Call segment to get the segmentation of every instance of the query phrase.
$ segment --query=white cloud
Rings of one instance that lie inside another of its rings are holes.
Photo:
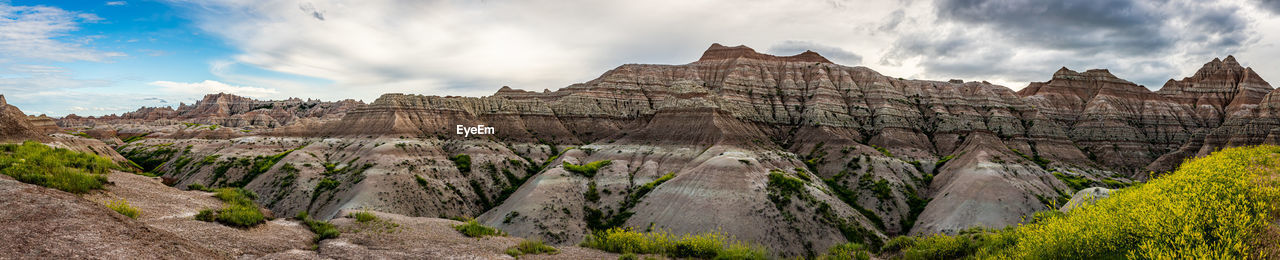
[[[914,17],[892,27],[896,29],[896,40],[880,60],[880,65],[913,67],[914,77],[935,78],[956,78],[997,82],[1018,90],[1029,82],[1048,80],[1053,71],[1064,66],[1077,70],[1104,68],[1124,79],[1156,89],[1169,79],[1187,76],[1211,59],[1262,47],[1258,43],[1261,35],[1274,34],[1275,29],[1267,29],[1256,21],[1264,16],[1247,3],[1181,0],[1162,1],[1110,0],[1074,2],[1001,1],[995,0],[941,0],[916,2],[905,8],[907,17]],[[1246,57],[1237,55],[1241,61],[1264,60],[1265,56]]]
[[[160,87],[161,91],[174,95],[185,96],[193,96],[197,97],[213,93],[225,93],[251,97],[264,97],[280,93],[275,89],[245,86],[236,86],[212,80],[206,80],[201,82],[188,83],[165,81],[156,81],[147,84],[150,85]]]
[[[69,33],[79,29],[79,22],[101,22],[102,18],[92,14],[67,11],[59,8],[46,6],[13,6],[5,1],[0,1],[0,58],[25,59],[39,61],[104,61],[111,57],[125,56],[123,53],[100,51],[84,46],[86,42],[93,38],[76,38],[67,40]]]
[[[104,3],[108,6],[122,6],[127,5],[127,2],[125,1],[111,1]]]
[[[1010,13],[999,17],[973,18],[973,8],[950,12],[938,8],[944,1],[871,0],[865,1],[704,0],[604,1],[589,0],[469,1],[353,0],[272,1],[228,0],[218,1],[170,0],[189,12],[199,28],[221,38],[241,52],[223,63],[321,79],[329,83],[319,86],[303,84],[288,77],[271,77],[256,73],[227,73],[219,80],[277,87],[282,93],[314,95],[324,99],[349,98],[370,99],[388,91],[440,95],[487,95],[504,85],[526,89],[554,89],[589,80],[624,63],[684,64],[695,60],[710,43],[743,44],[781,56],[804,49],[814,49],[836,62],[853,65],[857,60],[886,75],[911,78],[985,80],[1019,89],[1029,81],[1044,81],[1062,65],[1075,69],[1108,68],[1121,77],[1149,85],[1168,78],[1185,76],[1205,61],[1237,51],[1245,53],[1270,43],[1259,44],[1249,33],[1274,34],[1280,30],[1253,27],[1266,14],[1239,1],[1202,3],[1185,0],[1133,4],[1112,13],[1107,6],[1130,4],[1128,0],[1087,1],[1064,7],[1029,1],[1002,2],[1004,6],[1074,11],[1070,14]],[[1079,19],[1103,11],[1109,17]],[[1143,27],[1143,19],[1152,19],[1155,29]],[[1267,57],[1238,57],[1245,63]],[[1054,35],[1055,28],[1078,35]]]
[[[403,92],[446,95],[487,95],[504,85],[528,89],[558,88],[592,79],[610,69],[625,63],[655,63],[682,64],[696,60],[703,50],[715,42],[731,45],[745,44],[761,50],[789,42],[806,42],[861,54],[888,40],[866,37],[870,30],[855,24],[870,24],[889,15],[896,0],[846,2],[842,1],[694,1],[674,0],[652,1],[403,1],[392,0],[272,1],[199,1],[171,0],[189,8],[199,27],[224,39],[243,53],[232,57],[234,62],[273,71],[331,80],[329,88],[332,98],[372,98],[384,92]]]

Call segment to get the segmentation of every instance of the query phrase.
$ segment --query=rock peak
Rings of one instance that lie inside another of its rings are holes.
[[[1068,68],[1064,66],[1065,67],[1062,67],[1052,75],[1055,77],[1062,76],[1067,76],[1079,74],[1078,72],[1071,70]]]
[[[3,106],[7,104],[7,103],[3,95],[1,93],[0,96],[0,106]]]
[[[809,62],[834,63],[819,54],[810,50],[791,56],[777,56],[760,53],[751,48],[744,45],[740,45],[731,47],[725,46],[718,43],[713,43],[704,53],[698,61],[705,61],[741,58],[761,60],[769,60],[793,62]]]

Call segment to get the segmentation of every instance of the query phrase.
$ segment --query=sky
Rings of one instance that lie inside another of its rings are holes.
[[[696,60],[710,44],[746,45],[766,54],[793,55],[810,49],[841,65],[868,67],[888,76],[917,79],[987,81],[1017,90],[1032,82],[1045,81],[1062,66],[1079,71],[1102,67],[1123,78],[1156,90],[1170,79],[1184,78],[1212,59],[1232,55],[1267,79],[1280,78],[1280,0],[1105,0],[1057,1],[1015,0],[655,0],[633,1],[569,0],[480,1],[356,0],[208,0],[38,1],[0,0],[0,94],[27,113],[55,116],[120,114],[145,106],[174,106],[193,103],[205,94],[224,92],[261,99],[308,98],[327,100],[353,99],[371,101],[384,93],[477,96],[490,95],[503,86],[529,90],[556,89],[592,79],[621,64],[685,64]]]

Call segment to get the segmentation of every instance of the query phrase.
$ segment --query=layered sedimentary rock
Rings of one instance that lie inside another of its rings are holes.
[[[1045,115],[1066,128],[1072,142],[1088,155],[1089,159],[1113,169],[1129,172],[1143,168],[1158,157],[1174,150],[1189,140],[1194,132],[1206,128],[1206,122],[1196,119],[1196,111],[1175,99],[1151,91],[1146,88],[1118,78],[1105,70],[1091,70],[1081,73],[1063,68],[1054,74],[1050,81],[1033,83],[1018,92],[1027,103],[1034,106]]]
[[[0,141],[7,141],[40,140],[46,139],[46,131],[40,127],[36,126],[20,109],[15,106],[8,104],[3,95],[0,95]]]
[[[471,216],[515,235],[538,238],[557,244],[577,244],[589,231],[612,227],[655,228],[680,233],[719,231],[772,248],[783,255],[806,255],[847,240],[873,245],[892,235],[952,233],[974,226],[997,228],[1017,223],[1070,197],[1074,190],[1058,178],[1081,178],[1091,184],[1128,182],[1125,177],[1144,178],[1146,170],[1218,147],[1280,140],[1276,119],[1280,98],[1267,94],[1271,87],[1231,57],[1207,64],[1199,73],[1154,92],[1098,69],[1078,72],[1062,68],[1048,82],[1034,83],[1018,92],[985,82],[909,80],[882,75],[868,68],[837,65],[812,52],[783,57],[758,53],[744,46],[727,47],[716,44],[695,62],[682,65],[622,65],[592,80],[553,91],[531,92],[504,87],[489,97],[451,97],[387,94],[367,105],[353,105],[338,118],[273,107],[255,108],[239,98],[211,95],[195,105],[137,111],[129,120],[157,122],[177,118],[208,118],[208,123],[274,126],[270,131],[239,134],[210,138],[212,131],[191,132],[183,127],[166,126],[168,134],[123,145],[120,149],[128,157],[159,162],[151,166],[183,188],[190,184],[243,187],[259,192],[261,203],[285,215],[304,211],[320,217],[334,217],[344,209],[365,208],[411,216]],[[459,135],[458,126],[495,128],[493,134]],[[573,166],[605,161],[610,163],[589,174]],[[798,188],[783,188],[786,177],[799,180]]]
[[[1185,159],[1194,156],[1202,156],[1225,147],[1262,144],[1267,143],[1276,144],[1275,139],[1269,138],[1273,132],[1280,131],[1280,99],[1271,86],[1250,68],[1241,66],[1233,56],[1220,60],[1216,59],[1206,64],[1192,76],[1179,80],[1170,80],[1158,93],[1189,107],[1195,112],[1192,119],[1200,121],[1205,127],[1198,130],[1191,140],[1183,144],[1175,151],[1164,155],[1147,167],[1148,170],[1159,172],[1172,170]]]
[[[164,125],[180,123],[190,123],[247,128],[271,128],[289,124],[301,118],[334,119],[340,118],[345,112],[364,103],[350,99],[334,102],[326,102],[315,100],[303,100],[295,98],[283,100],[272,100],[264,101],[223,93],[206,95],[203,99],[191,105],[180,104],[177,109],[170,107],[146,107],[119,115],[110,115],[99,117],[83,117],[72,114],[58,120],[57,124],[62,127],[83,127],[90,128],[100,124],[141,124]]]

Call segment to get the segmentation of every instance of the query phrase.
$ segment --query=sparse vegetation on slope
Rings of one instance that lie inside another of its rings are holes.
[[[266,218],[253,200],[257,198],[256,194],[250,191],[240,188],[221,188],[216,190],[214,196],[224,202],[224,208],[215,211],[208,209],[201,211],[196,217],[197,220],[208,221],[216,221],[228,226],[245,228],[252,227],[265,222]]]
[[[348,217],[353,218],[358,222],[364,223],[376,220],[379,218],[371,212],[363,211],[359,211],[357,212],[348,213]]]
[[[600,168],[610,165],[612,163],[611,160],[604,160],[600,161],[596,161],[581,165],[577,165],[566,162],[563,163],[564,170],[574,173],[590,178],[594,177]]]
[[[870,254],[867,249],[863,245],[856,243],[846,243],[830,247],[827,253],[818,257],[817,259],[828,260],[870,260]]]
[[[608,216],[604,211],[584,205],[584,220],[587,224],[588,229],[593,230],[605,230],[621,226],[635,213],[630,210],[646,195],[659,185],[675,177],[675,173],[671,172],[643,185],[638,187],[631,191],[619,206],[617,211],[610,211]]]
[[[326,221],[322,221],[313,219],[305,212],[300,212],[296,218],[304,223],[308,228],[311,231],[316,235],[313,242],[317,242],[327,239],[339,237],[341,233],[334,225]]]
[[[27,141],[20,145],[16,144],[6,144],[0,145],[0,174],[4,174],[23,182],[74,193],[83,193],[97,189],[101,189],[107,180],[105,174],[112,170],[120,170],[120,166],[109,160],[98,156],[76,152],[60,148],[53,148],[34,141]]]
[[[473,219],[465,221],[466,223],[454,226],[455,230],[469,237],[474,237],[478,238],[486,236],[505,236],[507,235],[503,232],[494,228],[486,226]]]
[[[125,216],[135,219],[139,217],[141,213],[141,211],[133,207],[124,199],[106,202],[105,201],[104,205],[109,208]]]
[[[1170,258],[1231,259],[1258,258],[1263,250],[1275,250],[1276,244],[1263,242],[1279,228],[1273,224],[1280,209],[1280,180],[1276,174],[1280,165],[1280,145],[1224,149],[1207,157],[1186,162],[1176,171],[1141,185],[1115,191],[1110,197],[1065,213],[1039,213],[1033,223],[997,231],[969,231],[956,236],[935,236],[924,238],[899,238],[889,244],[900,248],[906,259],[1006,258],[1052,259],[1107,259],[1130,258],[1159,259]]]
[[[519,258],[521,255],[532,254],[557,254],[559,250],[551,246],[545,244],[540,240],[524,240],[515,246],[507,249],[505,253],[513,257]]]
[[[448,158],[455,163],[455,167],[462,173],[465,175],[471,172],[471,157],[466,154],[459,154]]]
[[[708,233],[693,235],[676,236],[664,231],[650,232],[638,232],[622,228],[614,228],[607,230],[597,231],[590,235],[586,239],[580,246],[602,250],[607,252],[627,254],[657,254],[675,258],[730,259],[767,259],[768,252],[762,248],[742,242],[736,241],[721,233]]]
[[[285,157],[297,149],[293,149],[271,156],[260,156],[253,158],[249,171],[239,180],[229,185],[232,187],[243,187],[247,185],[263,173],[268,171],[277,163]]]

